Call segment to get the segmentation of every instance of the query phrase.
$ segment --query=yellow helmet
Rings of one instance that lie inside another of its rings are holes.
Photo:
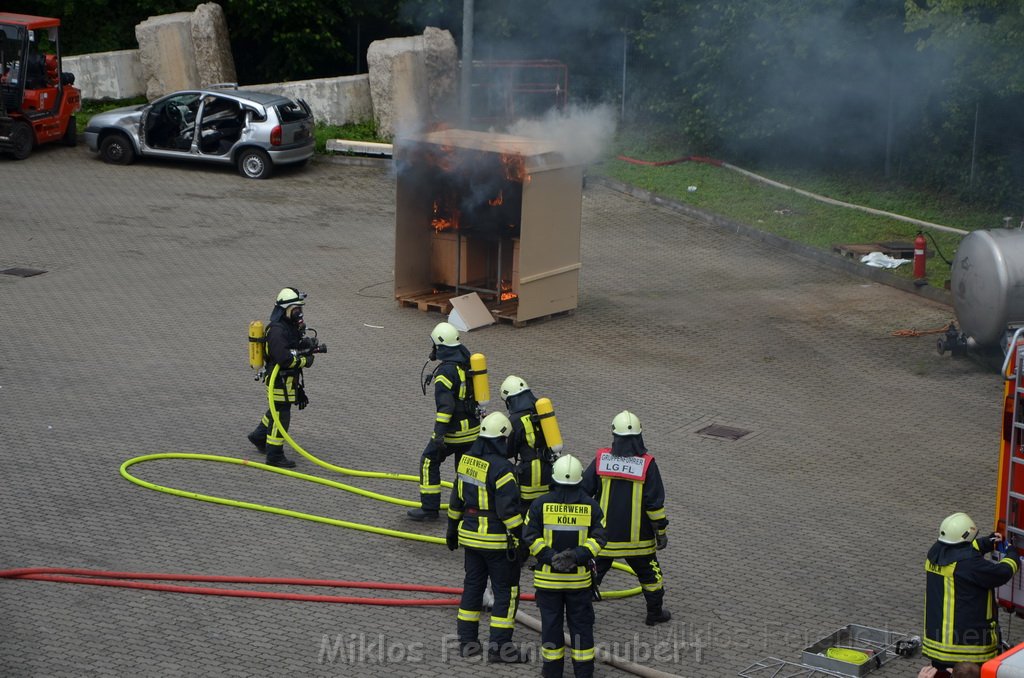
[[[483,438],[489,438],[508,437],[512,429],[512,424],[506,415],[500,412],[492,412],[485,417],[481,423],[480,428],[479,436]]]
[[[277,306],[284,308],[288,308],[292,306],[302,306],[308,294],[300,292],[296,289],[291,287],[286,287],[281,290],[277,296],[276,301]]]
[[[514,375],[509,375],[502,383],[500,390],[501,396],[504,401],[509,397],[517,395],[529,389],[528,384],[521,378]]]
[[[973,520],[966,513],[960,512],[956,512],[946,517],[941,523],[939,532],[938,541],[948,544],[955,544],[973,541],[978,532],[977,527]]]
[[[628,410],[624,410],[614,417],[612,425],[614,435],[638,435],[642,433],[642,427],[639,418],[634,414]]]
[[[454,347],[461,345],[458,328],[447,322],[440,322],[435,326],[431,332],[431,338],[434,344]]]
[[[562,455],[554,463],[552,469],[552,480],[557,483],[565,485],[575,485],[581,482],[583,471],[582,464],[578,459],[571,455]]]

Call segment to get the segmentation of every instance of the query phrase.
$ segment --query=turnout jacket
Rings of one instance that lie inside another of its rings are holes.
[[[549,491],[551,483],[552,456],[544,437],[542,430],[535,418],[537,414],[535,407],[536,398],[529,390],[508,398],[507,404],[513,429],[509,439],[509,454],[518,460],[516,466],[516,475],[520,488],[522,500],[528,504]]]
[[[512,464],[501,453],[500,449],[506,441],[487,438],[478,438],[468,452],[462,455],[457,464],[457,474],[449,502],[448,519],[457,523],[460,546],[468,548],[490,550],[505,550],[518,543],[522,533],[523,518],[519,511],[519,489],[515,479]]]
[[[438,357],[442,362],[435,370],[433,375],[436,415],[432,439],[456,444],[473,442],[479,432],[479,419],[477,413],[477,406],[469,373],[468,352],[461,346],[456,347],[438,346]]]
[[[599,555],[608,558],[648,555],[656,551],[656,534],[666,531],[668,523],[664,507],[665,491],[658,467],[653,456],[645,452],[636,456],[614,456],[609,448],[598,449],[597,455],[584,472],[582,486],[585,492],[596,499],[607,520],[607,542]]]
[[[311,366],[313,362],[313,355],[295,355],[290,351],[302,349],[303,337],[297,325],[275,311],[276,318],[272,317],[266,331],[266,346],[267,370],[263,381],[268,382],[274,366],[279,364],[280,368],[273,390],[274,401],[281,403],[293,403],[297,401],[297,392],[303,388],[303,379],[302,368]]]
[[[599,554],[606,541],[605,518],[600,506],[578,485],[555,485],[553,490],[534,501],[527,515],[522,537],[537,560],[534,570],[534,584],[536,588],[551,589],[585,589],[591,587],[591,570],[588,563]],[[552,569],[552,556],[567,549],[574,549],[577,567],[570,572],[557,572]]]
[[[1003,557],[999,562],[985,558],[984,554],[993,550],[994,542],[990,539],[979,539],[969,543],[951,544],[936,542],[929,550],[925,561],[926,581],[926,596],[924,621],[923,656],[949,663],[966,662],[981,663],[995,657],[999,652],[999,638],[994,590],[1011,579],[1019,571],[1016,557]]]

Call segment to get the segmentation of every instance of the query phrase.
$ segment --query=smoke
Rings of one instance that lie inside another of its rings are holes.
[[[602,155],[612,139],[616,128],[616,115],[609,105],[600,105],[589,107],[570,105],[565,111],[551,110],[540,118],[530,119],[521,119],[508,126],[507,130],[509,134],[547,141],[557,146],[570,163],[586,165],[597,161]]]

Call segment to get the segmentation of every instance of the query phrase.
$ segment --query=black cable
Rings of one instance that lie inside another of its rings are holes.
[[[368,295],[362,294],[364,290],[380,285],[386,284],[392,282],[394,278],[374,283],[365,286],[357,291],[357,295],[367,298],[371,298],[386,299],[391,297],[386,296]]]
[[[952,263],[944,256],[935,240],[933,235],[929,232],[924,233],[930,238],[937,253],[940,257],[948,266],[952,267]]]

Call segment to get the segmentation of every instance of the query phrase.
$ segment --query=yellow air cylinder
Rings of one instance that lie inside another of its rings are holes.
[[[489,384],[487,374],[487,364],[485,356],[481,353],[476,353],[471,355],[470,360],[470,364],[472,376],[472,382],[476,401],[481,404],[485,404],[489,402],[490,398]]]
[[[559,427],[554,413],[552,401],[544,396],[536,401],[535,406],[543,434],[548,447],[554,452],[559,453],[563,448],[563,442]]]
[[[250,321],[248,337],[249,345],[249,358],[250,368],[258,370],[264,366],[263,350],[264,336],[264,329],[262,321],[258,320]]]

